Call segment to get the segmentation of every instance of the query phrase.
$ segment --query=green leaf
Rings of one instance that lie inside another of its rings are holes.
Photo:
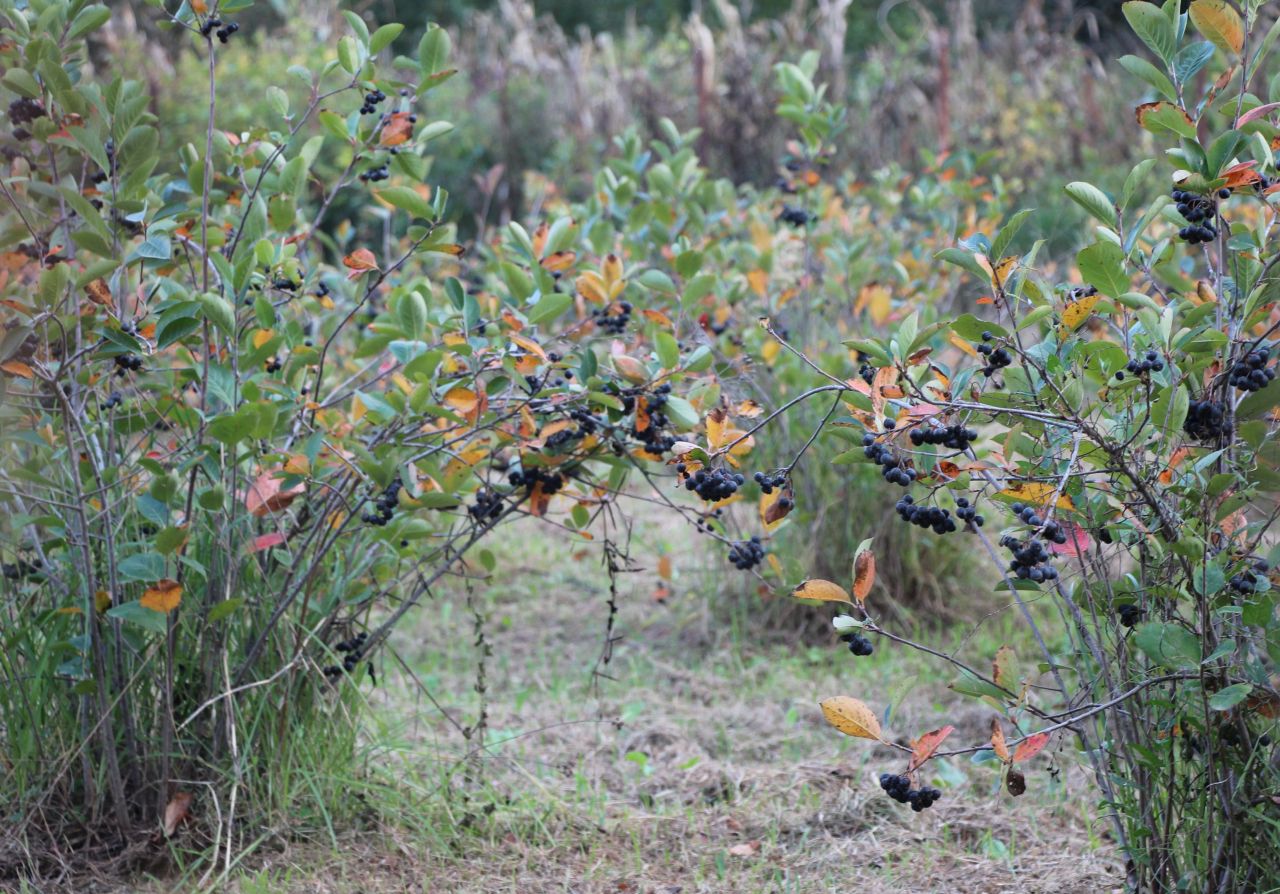
[[[120,561],[116,568],[121,579],[127,581],[137,581],[154,582],[164,577],[166,564],[164,556],[158,553],[148,552],[130,556]]]
[[[167,632],[168,619],[167,615],[144,606],[138,601],[133,601],[108,609],[105,614],[110,617],[138,626],[155,633],[162,634]]]
[[[1172,102],[1177,102],[1177,95],[1176,88],[1167,75],[1162,72],[1146,59],[1132,55],[1124,55],[1118,61],[1124,68],[1150,85],[1164,98]]]
[[[698,414],[691,404],[685,398],[669,396],[663,408],[664,412],[672,421],[678,430],[690,430],[696,427],[700,421]]]
[[[111,15],[110,10],[103,4],[95,4],[86,7],[79,12],[71,22],[67,30],[67,39],[76,40],[97,29],[107,22]]]
[[[1223,688],[1212,694],[1207,700],[1210,708],[1217,711],[1227,711],[1234,707],[1248,697],[1253,687],[1250,683],[1237,683]]]
[[[1125,254],[1122,248],[1109,241],[1099,241],[1081,250],[1077,255],[1077,265],[1084,280],[1108,297],[1115,297],[1129,291],[1130,281],[1123,268]]]
[[[1213,45],[1206,41],[1200,41],[1183,47],[1177,54],[1173,61],[1174,71],[1179,81],[1186,83],[1198,73],[1213,57],[1215,51]],[[1167,97],[1172,101],[1176,101],[1175,97]]]
[[[978,262],[973,252],[957,248],[946,248],[935,254],[935,258],[960,267],[966,270],[981,282],[986,283],[990,281],[990,275]]]
[[[553,320],[570,307],[573,302],[572,296],[565,293],[552,292],[544,294],[528,314],[528,322],[532,325],[536,325]]]
[[[393,42],[404,30],[404,25],[396,23],[391,23],[378,28],[370,37],[368,43],[370,53],[374,55]]]
[[[244,597],[234,597],[222,601],[213,606],[208,613],[207,620],[211,623],[216,623],[228,617],[239,608],[243,605],[245,601]]]
[[[1131,0],[1123,4],[1122,11],[1130,26],[1143,42],[1167,64],[1172,60],[1176,49],[1176,36],[1174,26],[1159,7],[1144,0]]]
[[[958,335],[970,341],[976,342],[981,340],[983,332],[989,332],[995,337],[1007,337],[1009,332],[997,324],[979,319],[971,314],[964,314],[955,320],[951,325],[952,330]]]
[[[388,187],[376,191],[375,195],[395,207],[408,212],[415,217],[430,220],[434,219],[434,213],[430,202],[408,187]]]
[[[1134,639],[1136,645],[1155,663],[1171,669],[1193,669],[1199,666],[1202,652],[1199,638],[1177,624],[1158,622],[1148,622],[1139,626]]]
[[[655,347],[659,360],[666,369],[674,369],[679,363],[679,351],[678,344],[674,336],[667,332],[661,331],[655,335]]]
[[[1023,209],[1012,215],[997,234],[993,241],[990,256],[997,261],[1004,257],[1017,234],[1029,216],[1033,213],[1033,209]]]
[[[1101,190],[1089,183],[1081,181],[1076,181],[1066,185],[1065,190],[1069,196],[1091,214],[1109,227],[1115,228],[1117,224],[1115,207],[1110,199]]]
[[[235,311],[230,304],[215,294],[209,293],[203,293],[196,296],[196,299],[204,313],[204,317],[212,324],[226,334],[234,336],[236,329]]]

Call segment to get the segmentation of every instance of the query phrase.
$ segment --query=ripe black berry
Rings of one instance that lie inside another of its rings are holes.
[[[386,487],[374,502],[375,512],[368,512],[362,515],[362,522],[377,527],[383,527],[391,520],[398,505],[398,497],[403,484],[398,476]]]
[[[851,654],[861,657],[873,654],[874,648],[870,640],[858,633],[850,633],[841,636],[841,640],[847,644]]]
[[[942,534],[953,532],[957,529],[955,521],[952,517],[949,510],[938,507],[931,507],[915,504],[913,497],[907,493],[895,505],[896,510],[902,519],[921,528],[930,529],[935,533]]]
[[[701,499],[710,502],[717,502],[731,497],[746,478],[740,473],[734,473],[725,468],[721,467],[709,470],[701,469],[685,479],[686,489],[696,492]]]
[[[632,306],[630,302],[622,301],[613,303],[593,311],[592,318],[597,327],[607,334],[618,335],[623,333],[630,321]]]
[[[749,540],[732,544],[729,553],[729,559],[736,569],[749,570],[760,564],[765,555],[765,551],[758,536],[752,536]]]
[[[1186,419],[1183,426],[1186,433],[1197,440],[1207,441],[1230,435],[1231,431],[1230,425],[1225,418],[1225,410],[1222,402],[1207,400],[1194,400],[1190,402]]]
[[[782,210],[779,214],[777,219],[782,222],[797,227],[803,227],[813,219],[813,215],[805,209],[785,204]]]
[[[1275,372],[1273,368],[1266,366],[1270,356],[1265,351],[1255,350],[1238,359],[1229,370],[1229,383],[1232,387],[1249,392],[1261,390],[1275,378]]]

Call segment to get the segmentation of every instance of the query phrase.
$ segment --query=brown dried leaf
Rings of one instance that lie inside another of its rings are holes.
[[[856,554],[854,565],[853,595],[860,604],[864,602],[874,583],[876,570],[874,553],[868,548]]]

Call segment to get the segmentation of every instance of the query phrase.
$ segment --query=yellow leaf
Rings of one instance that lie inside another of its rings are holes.
[[[142,606],[149,609],[166,614],[177,608],[181,602],[182,592],[181,586],[177,581],[167,578],[157,582],[146,590],[140,600]]]
[[[842,587],[830,581],[819,579],[811,579],[801,583],[793,590],[792,594],[795,598],[852,604],[852,600],[850,596]]]
[[[706,418],[706,430],[709,449],[713,452],[718,450],[729,440],[725,437],[726,429],[725,423],[726,413],[722,408],[718,407],[709,412]]]
[[[881,740],[881,731],[879,723],[873,711],[862,701],[851,697],[837,696],[821,701],[820,707],[827,722],[839,731],[850,736],[877,740]]]
[[[288,474],[306,476],[310,471],[310,461],[306,455],[300,454],[291,456],[284,466],[284,471]]]
[[[979,355],[975,348],[968,342],[953,333],[948,336],[950,343],[960,349],[971,357],[977,359]]]
[[[1018,260],[1015,256],[1010,256],[1002,259],[993,267],[991,276],[993,287],[999,290],[1003,290],[1011,274],[1016,267]]]
[[[1089,317],[1101,297],[1098,293],[1070,302],[1064,309],[1061,317],[1060,332],[1068,332],[1074,330]]]
[[[1040,505],[1046,505],[1056,491],[1056,487],[1046,482],[1017,482],[1009,487],[999,491],[1000,495],[1006,496],[1018,501]],[[1074,505],[1070,498],[1064,494],[1058,497],[1055,504],[1058,508],[1066,510],[1074,510]]]
[[[358,394],[353,397],[351,416],[353,422],[358,422],[367,414],[367,408]]]
[[[874,555],[870,549],[866,549],[856,555],[854,565],[853,596],[861,603],[865,600],[875,580],[875,560]]]
[[[255,331],[252,341],[253,347],[256,349],[261,348],[266,342],[270,340],[274,333],[269,329],[259,329]]]
[[[100,613],[104,611],[112,605],[112,599],[110,593],[104,589],[100,589],[95,592],[95,608]]]
[[[603,305],[609,300],[604,282],[597,273],[589,271],[580,275],[575,281],[576,290],[586,299],[597,305]]]
[[[514,334],[510,336],[511,341],[529,353],[534,355],[544,362],[547,362],[548,358],[544,350],[538,343],[527,337]]]
[[[1188,10],[1189,15],[1196,28],[1208,39],[1225,52],[1233,52],[1238,54],[1242,51],[1245,34],[1244,27],[1239,15],[1232,6],[1223,0],[1193,0]]]
[[[616,298],[621,292],[624,285],[623,276],[623,266],[621,260],[614,254],[610,254],[606,257],[603,267],[603,277],[610,299]]]
[[[768,276],[767,272],[758,268],[747,273],[747,280],[750,287],[759,297],[766,297],[767,293]]]
[[[862,287],[855,305],[855,312],[859,313],[866,309],[874,325],[882,325],[888,317],[892,309],[891,293],[887,286],[876,282],[871,282]]]
[[[762,357],[766,364],[772,366],[781,351],[780,345],[775,341],[771,340],[764,343],[761,350]]]

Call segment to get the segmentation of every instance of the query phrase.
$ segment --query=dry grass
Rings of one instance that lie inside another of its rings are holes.
[[[364,830],[282,839],[254,853],[220,890],[238,893],[520,892],[524,894],[693,894],[697,892],[967,892],[1101,892],[1121,889],[1121,875],[1109,843],[1090,833],[1090,789],[1066,742],[1028,766],[1029,795],[1016,800],[1001,792],[994,771],[964,763],[936,765],[933,782],[946,792],[935,808],[917,815],[882,796],[875,776],[901,767],[893,751],[836,735],[821,719],[814,702],[833,693],[857,694],[878,706],[895,703],[887,734],[904,737],[949,721],[957,726],[956,740],[980,738],[990,714],[970,701],[956,702],[936,673],[908,652],[880,647],[871,659],[853,659],[839,646],[756,646],[742,601],[730,594],[740,579],[700,570],[710,564],[682,545],[680,532],[668,532],[632,550],[636,562],[652,566],[657,552],[668,549],[676,560],[670,598],[654,602],[652,575],[622,576],[611,679],[593,678],[607,613],[597,545],[576,556],[559,540],[528,527],[509,533],[491,577],[472,586],[472,602],[486,617],[489,745],[481,758],[456,730],[477,720],[476,650],[464,587],[442,592],[394,646],[413,676],[385,660],[366,757],[371,775],[393,783],[381,810],[369,809]],[[1008,632],[984,631],[970,645],[977,651],[995,647]],[[192,889],[169,880],[146,891]]]

